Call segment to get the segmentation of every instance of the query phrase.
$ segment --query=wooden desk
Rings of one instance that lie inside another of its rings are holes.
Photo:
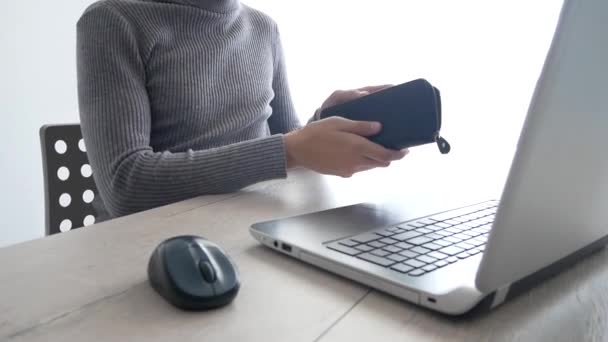
[[[262,247],[249,235],[248,228],[253,222],[299,214],[362,201],[388,201],[392,198],[407,196],[409,204],[402,208],[405,216],[417,216],[430,208],[445,209],[448,205],[461,204],[496,193],[500,188],[497,181],[504,173],[488,179],[479,176],[493,170],[446,167],[418,167],[414,155],[397,166],[345,179],[322,177],[306,171],[292,172],[288,179],[260,184],[234,194],[198,198],[142,213],[106,222],[87,228],[0,249],[0,341],[378,341],[579,341],[608,339],[608,253],[602,252],[511,302],[484,316],[455,320],[424,310]],[[203,313],[186,313],[173,308],[152,290],[147,281],[146,268],[149,255],[157,244],[169,237],[184,233],[201,235],[221,245],[237,262],[244,285],[232,305],[216,311]],[[454,177],[469,173],[468,181],[454,182]]]

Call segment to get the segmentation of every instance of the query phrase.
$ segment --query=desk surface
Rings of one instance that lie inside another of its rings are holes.
[[[305,171],[292,172],[288,179],[263,183],[233,194],[202,197],[54,236],[0,249],[0,341],[236,341],[370,341],[374,340],[433,341],[580,341],[608,339],[608,253],[603,251],[527,293],[483,316],[455,320],[422,309],[264,248],[249,235],[248,228],[254,222],[304,213],[364,201],[389,201],[397,197],[411,198],[402,209],[405,216],[421,215],[423,210],[446,209],[448,205],[463,204],[497,193],[496,179],[484,179],[480,174],[493,171],[482,169],[477,173],[451,166],[450,173],[457,176],[469,174],[468,181],[454,182],[454,177],[444,177],[446,168],[415,168],[414,157],[398,166],[345,179],[319,176]],[[149,286],[146,275],[148,257],[156,245],[166,238],[184,233],[201,235],[221,245],[236,260],[244,285],[232,305],[212,312],[188,313],[175,309],[158,296]]]

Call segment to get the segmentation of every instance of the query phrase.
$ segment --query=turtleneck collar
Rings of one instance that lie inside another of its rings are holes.
[[[238,10],[240,6],[240,0],[171,0],[171,2],[180,3],[185,5],[189,5],[193,6],[209,11],[217,13],[229,13]]]

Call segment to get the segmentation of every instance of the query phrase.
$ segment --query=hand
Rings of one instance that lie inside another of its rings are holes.
[[[320,115],[322,110],[326,108],[352,100],[390,87],[393,85],[388,84],[386,85],[369,86],[365,87],[351,90],[338,90],[333,92],[328,99],[325,100],[321,107],[316,110],[314,116],[307,122],[310,123],[320,119]]]
[[[365,137],[374,135],[380,132],[381,128],[380,123],[374,122],[354,121],[339,117],[332,117],[313,122],[299,130],[288,133],[284,136],[287,158],[287,168],[301,166],[325,174],[337,175],[343,177],[351,177],[354,173],[378,167],[387,167],[393,161],[403,158],[409,152],[405,150],[399,151],[390,150],[370,141]]]
[[[388,84],[386,85],[369,86],[365,87],[351,90],[338,90],[332,93],[329,98],[325,100],[320,109],[320,110],[352,100],[391,87],[392,85]]]

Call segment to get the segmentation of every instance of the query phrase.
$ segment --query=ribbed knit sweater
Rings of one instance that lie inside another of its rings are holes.
[[[300,127],[289,93],[280,39],[276,24],[266,15],[234,0],[102,0],[87,8],[77,25],[77,64],[80,119],[88,155],[104,206],[112,217],[124,215],[201,195],[230,192],[257,182],[286,176],[286,159],[282,134]]]

